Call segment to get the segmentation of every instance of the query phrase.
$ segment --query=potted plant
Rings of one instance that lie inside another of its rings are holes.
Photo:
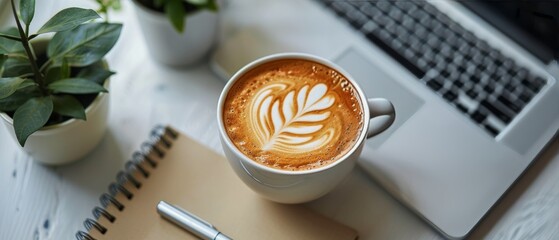
[[[81,158],[96,146],[101,139],[106,128],[106,121],[108,110],[108,100],[107,89],[109,85],[108,77],[112,74],[103,58],[116,42],[120,34],[123,25],[105,22],[93,21],[101,17],[91,9],[69,8],[60,11],[44,24],[37,32],[32,34],[29,29],[35,10],[35,0],[19,0],[19,12],[13,0],[11,0],[11,9],[17,26],[0,33],[0,117],[10,133],[17,141],[34,159],[47,164],[62,164]],[[50,39],[42,36],[53,35]]]
[[[217,30],[218,20],[217,5],[215,0],[133,0],[140,25],[150,53],[156,61],[171,66],[185,66],[193,64],[206,55],[213,45]]]

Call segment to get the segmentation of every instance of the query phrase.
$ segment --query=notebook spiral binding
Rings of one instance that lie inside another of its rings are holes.
[[[117,218],[105,209],[111,204],[120,211],[124,210],[125,206],[115,198],[116,195],[121,194],[128,199],[132,199],[134,195],[130,190],[125,187],[125,183],[130,183],[134,188],[139,189],[142,184],[141,179],[136,179],[133,173],[140,173],[143,178],[148,178],[151,172],[143,166],[146,162],[150,169],[156,168],[158,163],[154,158],[149,156],[152,151],[160,160],[165,154],[165,150],[169,149],[172,145],[172,141],[178,137],[178,133],[168,127],[158,125],[153,128],[147,141],[141,144],[140,150],[132,153],[132,159],[127,161],[123,171],[118,172],[115,181],[109,185],[108,191],[100,196],[100,206],[97,206],[92,210],[93,218],[87,218],[83,223],[86,231],[78,231],[75,235],[77,240],[96,240],[88,233],[93,227],[102,234],[107,233],[107,227],[100,224],[98,220],[102,217],[113,223]]]

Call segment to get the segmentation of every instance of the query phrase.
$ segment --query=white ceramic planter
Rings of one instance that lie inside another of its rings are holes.
[[[109,93],[100,93],[89,106],[85,109],[87,121],[75,119],[71,119],[59,124],[47,126],[30,135],[23,149],[38,162],[50,165],[60,165],[72,162],[81,158],[87,154],[99,143],[103,136],[107,127],[107,119],[109,107]],[[0,113],[3,123],[13,138],[17,142],[13,126],[13,119],[4,113]],[[104,86],[108,89],[110,80],[106,79]]]
[[[150,9],[135,1],[131,1],[134,2],[137,18],[141,27],[143,35],[146,41],[148,50],[155,60],[161,63],[171,66],[178,67],[190,65],[196,62],[206,55],[213,45],[216,37],[218,22],[218,13],[205,10],[197,11],[187,16],[184,33],[179,33],[175,30],[166,16],[162,13]]]

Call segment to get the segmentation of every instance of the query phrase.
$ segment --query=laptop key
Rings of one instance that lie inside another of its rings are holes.
[[[480,104],[486,108],[494,115],[503,122],[509,124],[512,119],[511,115],[514,115],[509,113],[508,113],[506,109],[500,104],[497,102],[490,102],[487,100],[482,100]]]
[[[334,1],[336,2],[332,2],[331,6],[335,12],[339,15],[343,17],[349,12],[353,10],[353,6],[347,2],[339,1]]]
[[[499,131],[494,127],[487,123],[482,125],[484,126],[483,127],[493,136],[495,136],[499,134]]]
[[[538,91],[545,85],[546,85],[546,80],[541,77],[537,76],[536,75],[533,83],[536,87],[537,87]]]
[[[470,77],[470,81],[472,81],[474,83],[479,83],[481,80],[481,72],[477,71]]]
[[[503,93],[497,97],[497,100],[501,102],[502,104],[506,106],[513,111],[513,112],[518,113],[521,111],[521,106],[517,105],[517,103],[513,102],[507,94]]]
[[[391,9],[388,14],[391,18],[399,22],[401,22],[403,15],[402,11],[398,8],[391,8]]]
[[[452,82],[452,83],[455,87],[460,88],[462,88],[464,85],[464,81],[460,79],[457,79]]]
[[[483,87],[483,90],[489,94],[494,92],[495,88],[495,84],[493,82],[489,82],[488,84]]]
[[[436,79],[432,79],[427,82],[427,86],[436,91],[440,90],[443,86],[443,83]]]
[[[362,26],[360,30],[362,33],[367,34],[374,31],[375,30],[379,28],[378,24],[375,23],[377,22],[371,21],[370,20]]]
[[[403,1],[395,1],[395,5],[403,11],[410,13],[415,10],[417,9],[417,7],[413,2]]]
[[[456,102],[463,106],[467,108],[467,112],[471,112],[475,111],[478,107],[479,104],[474,100],[469,97],[462,92],[460,92]]]
[[[402,27],[403,25],[406,29],[410,30],[413,30],[416,25],[414,20],[411,18],[405,18],[402,22]]]
[[[359,9],[361,12],[369,16],[370,17],[378,16],[383,14],[378,8],[369,3],[363,3]]]
[[[505,83],[504,88],[507,90],[511,92],[514,92],[516,88],[517,85],[511,82],[510,82],[506,84]]]
[[[464,113],[468,113],[468,108],[462,104],[460,103],[456,103],[455,105],[458,109],[459,110]]]
[[[486,119],[487,115],[484,111],[476,110],[470,116],[475,122],[480,123],[481,123]]]
[[[368,21],[368,17],[366,16],[362,13],[358,11],[350,11],[347,15],[350,20],[350,24],[352,24],[355,28],[359,28],[363,26]]]
[[[374,2],[379,9],[386,13],[388,13],[392,7],[392,3],[388,1],[377,1],[379,2]]]
[[[527,87],[534,92],[538,92],[545,84],[545,80],[542,79],[542,78],[531,75],[527,78],[523,79],[521,83],[525,86]]]
[[[467,91],[466,90],[466,94],[472,99],[476,99],[478,95],[478,92],[473,89],[471,89]]]
[[[524,102],[525,103],[529,102],[532,98],[533,97],[533,93],[532,92],[528,90],[525,90],[521,92],[518,96],[518,98]]]
[[[443,95],[444,98],[450,102],[452,102],[457,99],[458,95],[458,91],[455,89],[450,89],[446,91]]]

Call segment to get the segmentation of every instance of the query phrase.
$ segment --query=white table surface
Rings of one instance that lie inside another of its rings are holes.
[[[92,216],[91,209],[99,204],[98,199],[132,153],[146,137],[151,127],[158,123],[170,124],[209,147],[221,153],[221,148],[218,137],[215,106],[224,83],[211,73],[208,59],[188,69],[172,69],[157,64],[150,59],[130,2],[123,0],[123,10],[112,15],[112,21],[124,22],[124,27],[120,40],[108,56],[109,65],[118,73],[112,79],[110,90],[111,101],[110,106],[109,128],[101,144],[87,157],[69,165],[53,167],[38,164],[23,153],[9,136],[4,128],[0,128],[0,239],[74,239],[76,231],[84,229],[82,222],[85,218]],[[559,239],[559,141],[556,140],[527,171],[471,234],[471,239]],[[307,204],[312,209],[357,229],[362,239],[440,239],[440,235],[427,224],[388,195],[360,169],[356,168],[346,181],[327,196]],[[55,12],[70,5],[93,6],[91,0],[38,0],[35,23],[43,23]],[[235,25],[234,16],[250,10],[250,0],[234,1],[223,11],[222,30]],[[6,6],[0,1],[0,25],[5,27],[11,17]],[[31,29],[39,28],[36,24]]]

